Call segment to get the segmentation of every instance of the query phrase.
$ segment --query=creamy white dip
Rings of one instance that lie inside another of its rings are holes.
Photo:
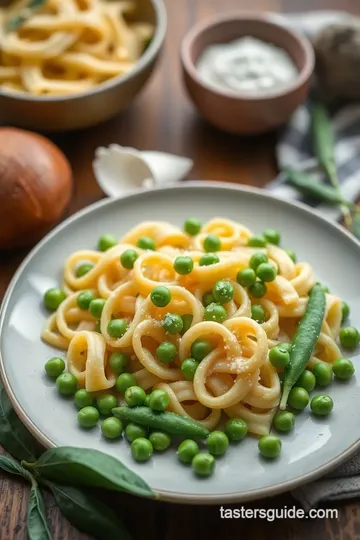
[[[244,37],[227,44],[218,44],[209,46],[203,51],[198,60],[197,65],[198,72],[204,81],[217,89],[249,94],[256,96],[283,89],[290,85],[298,77],[298,69],[286,51],[276,46],[251,37]]]

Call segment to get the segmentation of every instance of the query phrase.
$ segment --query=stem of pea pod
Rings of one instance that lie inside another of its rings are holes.
[[[333,186],[338,192],[340,196],[342,196],[340,184],[337,175],[335,168],[328,166],[326,168],[329,179]],[[340,209],[343,215],[344,219],[344,223],[347,228],[351,231],[352,227],[352,217],[351,212],[348,205],[341,204]]]

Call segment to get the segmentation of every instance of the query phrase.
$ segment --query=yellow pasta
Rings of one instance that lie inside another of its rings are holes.
[[[67,350],[67,368],[77,379],[79,385],[94,393],[114,389],[116,377],[109,365],[109,357],[115,350],[131,357],[130,368],[139,386],[148,392],[158,388],[166,390],[170,398],[169,410],[194,419],[209,429],[213,429],[225,418],[239,417],[247,422],[249,431],[257,435],[267,434],[279,403],[281,390],[278,370],[269,361],[269,350],[280,342],[290,343],[307,306],[309,293],[316,281],[311,265],[304,262],[294,263],[285,250],[271,244],[259,249],[247,246],[251,233],[246,227],[226,219],[216,218],[203,225],[198,234],[190,236],[177,227],[165,222],[143,222],[119,239],[118,244],[104,252],[86,249],[71,254],[65,263],[63,281],[66,298],[45,324],[42,337],[50,345]],[[309,363],[310,367],[319,362],[333,362],[342,355],[336,343],[341,325],[341,300],[333,294],[326,294],[326,311],[321,334]],[[276,278],[267,284],[266,293],[260,298],[254,298],[246,287],[241,286],[236,280],[238,271],[248,267],[251,257],[257,252],[265,253],[277,272]],[[220,279],[231,283],[232,297],[224,304],[225,316],[222,321],[208,320],[204,297]],[[182,363],[192,355],[193,344],[199,340],[206,340],[210,347],[195,371],[193,380],[186,380],[181,369]],[[85,290],[104,301],[99,321],[87,310],[79,309],[78,296]],[[164,327],[164,320],[169,313],[187,317],[189,324],[185,331],[169,335]],[[204,241],[208,234],[217,235],[220,245],[212,264],[203,265]],[[177,353],[170,363],[164,363],[157,356],[157,347],[165,341],[171,342]],[[181,255],[191,257],[194,266],[184,276],[175,271],[175,259]],[[166,287],[169,300],[164,307],[155,306],[150,294],[158,286]],[[122,319],[125,330],[116,338],[108,331],[113,319]],[[135,250],[137,258],[126,269],[121,263],[121,256],[128,250]],[[258,323],[251,317],[254,304],[262,307],[266,319]],[[88,272],[81,276],[76,270],[84,263],[90,264]],[[155,249],[142,249],[138,245],[144,246],[144,237]]]
[[[109,79],[129,72],[139,59],[154,32],[153,26],[143,22],[128,22],[127,15],[133,12],[136,6],[133,1],[83,0],[47,0],[37,8],[27,8],[28,1],[20,0],[0,10],[0,88],[26,92],[36,95],[48,94],[63,95],[83,92]],[[19,17],[23,19],[22,23],[13,27],[11,23]]]

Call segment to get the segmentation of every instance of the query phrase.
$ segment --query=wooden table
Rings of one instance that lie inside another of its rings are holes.
[[[253,138],[241,138],[223,134],[206,124],[197,114],[185,94],[181,82],[179,60],[179,45],[184,34],[195,22],[216,12],[249,8],[247,0],[166,0],[169,18],[169,28],[164,55],[151,83],[129,110],[115,119],[93,129],[54,137],[55,142],[65,151],[73,167],[75,182],[70,214],[101,198],[102,194],[93,177],[91,163],[96,147],[116,143],[143,149],[157,149],[191,157],[196,162],[191,177],[195,179],[219,180],[262,187],[276,175],[274,148],[276,138],[274,134]],[[261,520],[220,520],[219,507],[193,507],[149,502],[131,497],[111,494],[107,499],[120,509],[136,539],[186,540],[221,537],[246,538],[250,536],[257,538],[339,540],[360,538],[360,506],[355,502],[331,505],[339,509],[339,520],[281,520],[271,523]],[[26,518],[28,487],[13,478],[0,476],[0,540],[21,540],[26,538]],[[252,0],[250,8],[256,11],[291,11],[311,9],[344,9],[360,15],[360,0]],[[55,540],[84,540],[89,537],[76,531],[59,513],[50,495],[46,496],[48,515]],[[24,256],[24,251],[5,256],[0,253],[0,299],[12,275]],[[279,508],[296,504],[289,493],[284,495],[249,505],[253,508]]]

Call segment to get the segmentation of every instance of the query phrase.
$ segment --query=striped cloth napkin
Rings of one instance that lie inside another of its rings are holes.
[[[336,146],[335,151],[338,174],[344,199],[354,201],[360,196],[360,105],[352,104],[342,108],[333,115],[333,127],[336,139]],[[310,134],[310,102],[298,108],[291,120],[280,136],[276,151],[279,169],[288,167],[310,173],[325,183],[326,180],[319,167],[313,153]],[[297,14],[284,18],[277,16],[278,22],[301,31],[311,38],[316,33],[323,27],[330,23],[342,23],[352,17],[348,14],[340,12],[313,12],[306,14]],[[284,183],[284,177],[281,173],[276,180],[267,186],[268,190],[282,198],[310,203],[293,188]],[[340,208],[321,203],[315,204],[310,204],[325,217],[331,220],[338,220],[341,215]]]
[[[348,105],[333,115],[333,125],[336,138],[336,160],[339,178],[344,198],[354,201],[360,196],[360,105]],[[301,504],[306,511],[322,503],[360,497],[360,452],[331,473],[315,481],[294,490],[292,494]],[[310,134],[310,103],[300,107],[293,116],[290,122],[281,134],[277,148],[277,157],[280,170],[284,167],[289,167],[316,175],[320,181],[325,181],[312,152]],[[284,18],[277,15],[278,22],[303,32],[310,38],[324,26],[338,22],[342,23],[352,17],[348,13],[338,12],[312,12],[305,14],[297,14]],[[276,180],[266,187],[273,193],[285,199],[307,202],[297,191],[284,183],[284,177],[281,173]],[[337,220],[341,217],[339,209],[321,203],[314,206],[325,217],[330,220]]]

